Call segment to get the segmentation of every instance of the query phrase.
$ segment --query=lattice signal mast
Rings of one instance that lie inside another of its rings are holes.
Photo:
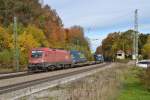
[[[138,59],[138,41],[139,37],[138,28],[138,9],[136,9],[135,12],[134,24],[134,28],[133,39],[133,59],[136,60],[137,63]]]

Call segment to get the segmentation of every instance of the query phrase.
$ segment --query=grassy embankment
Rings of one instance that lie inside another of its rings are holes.
[[[0,67],[0,73],[6,73],[13,72],[16,71],[12,68],[4,67]]]
[[[137,68],[130,68],[128,74],[126,76],[125,81],[124,79],[123,84],[124,84],[122,90],[118,99],[116,100],[150,100],[150,92],[147,91],[141,83],[140,80],[139,75],[142,73],[143,69]]]
[[[12,67],[10,67],[2,66],[4,67],[0,66],[0,73],[7,73],[16,72],[17,71],[16,68]],[[20,66],[19,71],[23,71],[27,70],[27,68],[23,66],[24,67]]]

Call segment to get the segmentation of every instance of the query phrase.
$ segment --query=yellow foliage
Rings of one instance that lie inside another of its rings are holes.
[[[147,42],[144,46],[143,49],[143,53],[149,57],[150,59],[150,38],[149,36]]]
[[[32,35],[33,34],[28,34],[24,32],[24,33],[19,36],[19,42],[20,50],[23,51],[28,51],[32,48],[39,47],[39,45],[40,45]]]
[[[24,33],[28,34],[32,34],[33,38],[39,43],[39,47],[40,46],[48,47],[49,45],[49,44],[45,36],[43,31],[42,30],[38,28],[33,25],[29,25],[27,26],[29,27],[25,28]]]
[[[2,27],[0,27],[0,49],[8,49],[12,47],[12,38],[10,34],[9,35],[7,31],[5,31],[7,30]]]
[[[148,43],[144,45],[143,52],[145,55],[149,55],[150,58],[150,43]]]

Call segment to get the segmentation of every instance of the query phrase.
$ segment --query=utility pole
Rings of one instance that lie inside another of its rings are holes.
[[[18,18],[14,17],[14,26],[13,24],[14,28],[14,31],[13,29],[14,32],[13,31],[14,34],[14,67],[16,67],[16,71],[19,71],[19,53],[18,44],[18,40],[17,27],[17,19]]]
[[[133,60],[135,60],[135,66],[137,61],[138,63],[138,41],[139,37],[138,30],[138,11],[136,8],[135,12],[134,21],[134,27],[133,40]]]

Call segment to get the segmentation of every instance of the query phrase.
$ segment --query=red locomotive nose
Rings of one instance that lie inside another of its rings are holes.
[[[38,50],[32,50],[29,58],[30,58],[29,61],[30,64],[34,64],[43,63],[43,61],[44,51]]]
[[[30,58],[29,63],[35,64],[38,63],[42,63],[43,62],[42,58],[38,58],[40,59],[31,59]]]

